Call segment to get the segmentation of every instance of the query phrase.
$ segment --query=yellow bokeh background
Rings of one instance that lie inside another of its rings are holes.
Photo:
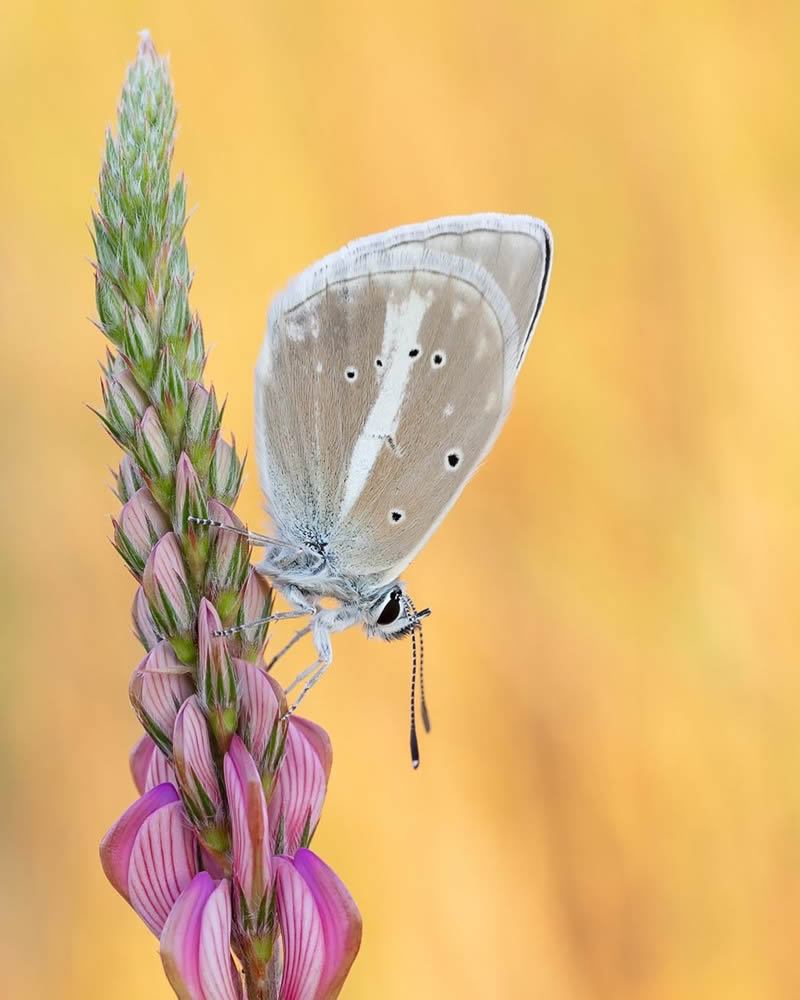
[[[134,797],[125,756],[138,734],[126,687],[140,652],[128,628],[133,582],[107,541],[115,501],[106,487],[118,452],[82,403],[98,404],[102,338],[85,317],[94,314],[88,223],[103,139],[142,26],[170,56],[180,115],[176,167],[188,174],[193,295],[211,351],[207,372],[228,402],[225,428],[252,452],[252,371],[270,295],[309,262],[357,236],[432,216],[488,210],[532,213],[547,219],[556,237],[552,286],[506,428],[479,474],[406,576],[415,600],[435,609],[425,628],[427,683],[434,723],[418,773],[410,771],[407,743],[408,645],[371,643],[356,631],[336,638],[334,667],[303,708],[331,732],[336,763],[315,847],[348,884],[364,915],[363,948],[342,994],[347,1000],[425,998],[582,1000],[800,997],[800,541],[798,270],[800,17],[798,4],[492,1],[153,3],[9,1],[0,8],[0,412],[0,649],[0,993],[11,998],[169,998],[154,939],[105,881],[96,856],[99,837]],[[258,481],[251,461],[239,513],[261,527]],[[285,681],[311,656],[308,648],[283,669]]]

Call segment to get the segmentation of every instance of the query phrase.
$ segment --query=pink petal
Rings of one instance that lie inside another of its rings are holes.
[[[173,768],[163,753],[156,747],[150,761],[145,780],[145,790],[147,791],[160,784],[167,782],[177,787],[177,780]]]
[[[339,993],[349,970],[359,950],[362,932],[361,916],[349,892],[335,873],[319,857],[309,850],[300,849],[294,859],[295,869],[303,878],[312,893],[321,922],[324,941],[324,968],[314,1000],[333,1000]]]
[[[153,932],[160,934],[169,913],[178,897],[197,872],[195,840],[179,801],[163,807],[149,816],[140,827],[131,854],[129,872],[130,904]]]
[[[319,820],[326,791],[326,777],[323,764],[312,743],[306,735],[307,729],[290,718],[285,754],[279,768],[275,788],[269,804],[270,829],[274,832],[279,830],[281,817],[283,821],[283,842],[278,848],[284,853],[292,855],[300,848],[304,830],[312,834]]]
[[[177,711],[185,699],[191,695],[194,689],[188,668],[178,660],[168,640],[161,640],[143,659],[132,676],[130,687],[131,700],[136,708],[144,712],[163,734],[166,740],[170,741]]]
[[[315,752],[321,761],[327,782],[329,780],[332,767],[332,746],[330,738],[327,733],[322,727],[308,719],[296,715],[291,717],[294,725],[309,741]]]
[[[130,769],[137,789],[142,796],[149,789],[146,783],[152,756],[156,748],[155,744],[149,736],[145,734],[140,738],[131,751],[129,758]]]
[[[173,731],[173,755],[177,769],[182,778],[184,793],[193,798],[196,797],[195,778],[216,808],[222,807],[222,800],[212,753],[207,722],[197,695],[193,695],[184,702],[177,715]]]
[[[279,715],[283,693],[279,686],[262,667],[241,659],[234,659],[234,666],[236,671],[241,702],[242,733],[255,761],[260,765],[263,760],[271,733]]]
[[[178,801],[179,797],[175,788],[169,784],[163,784],[152,789],[132,804],[106,834],[100,844],[100,854],[103,870],[114,888],[130,903],[128,876],[130,861],[137,835],[142,825],[150,815],[165,806]]]
[[[276,874],[277,911],[284,947],[284,966],[278,1000],[315,1000],[324,968],[324,941],[322,924],[311,890],[290,859],[277,856],[275,860]]]
[[[167,977],[180,1000],[204,1000],[201,986],[199,956],[203,907],[214,891],[214,882],[206,872],[199,872],[177,900],[165,922],[160,938],[160,953]]]
[[[230,949],[231,921],[231,907],[229,883],[223,879],[205,903],[201,924],[199,948],[199,976],[204,1000],[239,1000],[241,996],[241,979],[233,971]]]
[[[240,737],[234,735],[224,761],[224,777],[228,798],[233,844],[233,867],[237,882],[251,908],[257,908],[266,889],[271,881],[271,871],[267,809],[260,777],[252,757]]]

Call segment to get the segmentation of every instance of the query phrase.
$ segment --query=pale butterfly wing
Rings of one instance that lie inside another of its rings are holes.
[[[429,249],[425,240],[406,239],[413,226],[399,231],[353,244],[303,273],[273,304],[256,375],[256,419],[259,468],[273,518],[287,538],[304,544],[324,544],[333,571],[346,578],[368,577],[376,584],[392,579],[411,561],[446,513],[494,441],[509,408],[514,378],[533,322],[528,317],[520,328],[514,308],[485,266],[474,259]],[[546,286],[547,265],[529,299],[535,314]],[[434,238],[461,239],[461,234],[441,230]],[[441,220],[451,228],[460,220]],[[506,252],[501,246],[494,263]]]
[[[481,213],[467,216],[448,217],[420,224],[405,225],[381,234],[365,237],[351,242],[343,249],[357,256],[370,254],[397,247],[424,247],[466,258],[484,267],[494,279],[508,300],[518,325],[517,368],[522,363],[546,295],[552,250],[552,238],[548,227],[542,220],[524,215],[507,215],[499,213]],[[334,258],[335,254],[319,262],[323,267]]]

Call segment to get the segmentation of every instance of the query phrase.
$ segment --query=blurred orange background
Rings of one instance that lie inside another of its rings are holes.
[[[212,350],[207,372],[228,402],[225,425],[252,454],[252,374],[270,295],[309,262],[356,236],[439,215],[491,210],[538,214],[552,225],[556,245],[552,286],[505,431],[473,483],[406,576],[416,601],[434,608],[424,636],[433,727],[418,774],[409,768],[407,734],[408,645],[371,643],[355,631],[335,639],[335,666],[303,708],[331,731],[336,763],[315,848],[345,880],[364,913],[364,945],[342,994],[345,998],[615,999],[800,997],[800,795],[798,293],[800,6],[786,3],[665,4],[565,2],[258,3],[9,2],[0,9],[0,218],[0,477],[2,680],[0,702],[0,963],[6,997],[168,999],[154,938],[104,880],[96,854],[99,837],[135,796],[125,758],[139,731],[127,699],[128,678],[141,653],[128,628],[133,583],[106,539],[116,502],[106,487],[118,453],[82,402],[98,403],[102,337],[84,318],[94,313],[88,222],[104,138],[140,28],[148,26],[160,51],[170,53],[180,115],[176,167],[188,174],[193,298]],[[251,462],[239,514],[261,528],[258,482]],[[287,681],[312,652],[305,648],[280,674]]]

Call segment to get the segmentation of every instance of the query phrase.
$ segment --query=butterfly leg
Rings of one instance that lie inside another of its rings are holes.
[[[292,715],[310,690],[324,674],[332,662],[331,632],[342,630],[357,622],[361,617],[357,607],[343,606],[336,609],[321,609],[315,616],[309,627],[312,632],[318,656],[314,663],[300,674],[286,690],[290,691],[305,679],[305,683],[297,699],[286,712],[286,716]]]
[[[250,531],[246,528],[241,528],[217,520],[189,515],[188,521],[204,527],[210,527],[228,531],[246,538],[249,544],[255,547],[261,547],[274,546],[294,552],[303,552],[302,548],[286,541]]]
[[[314,613],[315,609],[311,608],[307,609],[306,608],[282,612],[239,625],[233,626],[223,629],[214,631],[213,635],[227,637],[236,633],[250,628],[256,626],[278,621],[300,617]]]

